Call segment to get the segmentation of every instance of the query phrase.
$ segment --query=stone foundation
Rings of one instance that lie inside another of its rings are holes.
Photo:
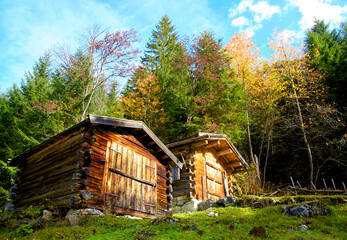
[[[198,210],[198,204],[202,201],[199,201],[195,199],[189,198],[185,196],[180,196],[182,197],[177,197],[173,199],[172,206],[172,212],[175,213],[179,213],[194,212]]]

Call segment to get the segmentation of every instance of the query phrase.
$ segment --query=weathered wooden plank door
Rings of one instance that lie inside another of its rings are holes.
[[[217,200],[225,196],[223,184],[222,172],[220,168],[218,167],[216,163],[212,164],[211,162],[207,161],[206,164],[206,184],[207,198]]]
[[[156,210],[157,196],[156,192],[157,186],[157,169],[156,162],[142,155],[127,147],[115,142],[112,142],[108,152],[109,154],[106,172],[105,197],[105,202],[107,207],[112,210],[117,211],[118,208],[137,211],[149,214],[155,214]]]

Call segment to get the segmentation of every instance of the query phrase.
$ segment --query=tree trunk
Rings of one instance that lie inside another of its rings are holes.
[[[254,160],[253,151],[251,137],[250,128],[249,117],[248,110],[246,110],[247,124],[247,134],[249,149],[249,151],[251,163],[255,164]]]
[[[263,183],[262,187],[264,188],[266,180],[266,171],[268,160],[270,145],[270,143],[272,130],[271,128],[268,134],[267,143],[267,148],[265,160],[263,174]]]
[[[301,130],[303,135],[305,146],[306,147],[309,159],[310,177],[310,182],[313,182],[313,171],[314,173],[313,164],[313,160],[311,148],[307,138],[307,134],[305,128],[304,129],[304,124],[302,114],[300,103],[297,94],[294,81],[293,80],[292,76],[290,76],[290,79],[293,90],[294,95],[295,99],[295,104],[298,111],[298,112],[300,127]]]

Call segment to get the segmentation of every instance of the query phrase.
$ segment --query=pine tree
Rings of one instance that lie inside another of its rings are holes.
[[[347,95],[346,91],[347,87],[347,76],[346,72],[347,62],[347,24],[342,24],[340,29],[334,29],[329,32],[329,24],[327,24],[321,20],[316,20],[314,25],[307,33],[305,41],[306,45],[306,51],[309,56],[309,66],[322,72],[325,76],[325,84],[329,89],[329,100],[332,101],[337,102],[341,111],[347,106]]]
[[[181,137],[181,128],[184,123],[184,120],[187,113],[187,103],[186,98],[188,91],[189,64],[187,60],[187,54],[184,46],[182,42],[179,42],[179,38],[174,26],[168,16],[165,14],[152,32],[152,36],[146,46],[145,54],[142,60],[143,67],[156,76],[158,80],[158,84],[161,94],[160,99],[161,105],[168,120],[164,127],[169,131],[162,131],[160,135],[161,139],[171,141]],[[136,87],[133,83],[137,81],[133,79],[129,81],[124,95],[128,95],[127,91],[133,91]],[[134,78],[139,77],[135,75]]]
[[[165,89],[169,84],[170,73],[172,73],[175,54],[180,48],[178,41],[178,35],[176,31],[175,33],[175,28],[172,24],[172,22],[167,15],[164,15],[160,21],[152,32],[152,37],[146,45],[146,49],[144,57],[142,59],[142,64],[156,75],[159,79],[159,83],[162,89]]]
[[[0,152],[0,159],[7,160],[32,147],[52,136],[63,129],[63,125],[59,118],[58,107],[52,93],[53,91],[51,83],[52,79],[52,73],[49,55],[44,55],[34,66],[32,73],[27,73],[21,84],[20,88],[15,85],[7,92],[0,97],[0,124],[1,136],[0,141],[1,145]]]

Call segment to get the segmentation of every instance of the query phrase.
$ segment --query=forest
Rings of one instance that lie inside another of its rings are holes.
[[[35,63],[32,70],[26,73],[19,87],[15,84],[0,96],[0,202],[6,198],[15,170],[6,166],[7,161],[81,121],[91,114],[144,121],[149,127],[165,144],[202,132],[227,134],[254,170],[256,185],[268,189],[290,183],[290,176],[308,188],[313,183],[318,187],[322,187],[324,178],[328,183],[333,177],[337,188],[342,189],[342,182],[347,180],[347,108],[347,24],[341,23],[340,28],[332,28],[324,21],[316,20],[314,26],[307,31],[302,45],[293,37],[278,32],[269,37],[269,47],[272,52],[270,59],[265,59],[259,49],[245,33],[235,33],[224,47],[221,40],[212,32],[204,32],[196,36],[180,36],[170,18],[165,14],[154,28],[143,53],[136,48],[139,37],[134,30],[107,31],[93,25],[82,38],[81,44],[75,52],[63,47],[50,50]],[[119,79],[127,79],[125,88],[120,88]]]

